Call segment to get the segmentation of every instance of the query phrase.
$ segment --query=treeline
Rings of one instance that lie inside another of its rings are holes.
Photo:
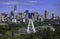
[[[54,30],[56,31],[51,31],[49,28],[41,30],[38,30],[38,32],[29,34],[28,33],[24,34],[16,35],[15,37],[14,33],[18,32],[18,29],[25,27],[26,27],[26,24],[22,23],[23,24],[18,23],[18,24],[11,23],[9,24],[4,26],[0,26],[0,39],[60,39],[60,27],[58,27]]]

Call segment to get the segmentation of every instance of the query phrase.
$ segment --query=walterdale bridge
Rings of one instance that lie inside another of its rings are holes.
[[[29,33],[35,33],[40,29],[44,29],[48,28],[52,31],[55,31],[55,28],[54,27],[50,25],[49,27],[48,25],[42,26],[38,26],[34,27],[34,24],[32,19],[31,18],[32,14],[30,12],[29,17],[29,19],[27,27],[23,28],[20,28],[18,31],[19,34],[23,34],[27,33],[31,34]]]
[[[29,18],[27,27],[23,28],[20,28],[18,31],[19,34],[23,34],[27,33],[31,34],[29,33],[35,33],[40,29],[44,29],[48,28],[53,31],[55,31],[55,28],[52,26],[44,25],[46,26],[40,26],[34,27],[34,23],[32,19],[32,15],[31,12],[28,16]],[[23,21],[25,21],[24,19]]]
[[[32,14],[30,12],[28,16],[29,18],[28,24],[26,28],[19,29],[18,32],[20,33],[24,33],[22,34],[27,33],[34,33],[38,31],[40,29],[48,28],[53,31],[55,31],[55,27],[54,29],[53,26],[47,26],[49,25],[44,26],[40,26],[34,27],[34,23],[32,19]]]

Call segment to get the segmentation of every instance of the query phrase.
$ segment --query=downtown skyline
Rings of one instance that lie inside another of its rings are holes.
[[[52,13],[55,13],[57,15],[55,16],[60,16],[60,0],[0,0],[0,13],[5,12],[8,14],[14,9],[14,5],[17,5],[17,12],[24,12],[25,10],[29,10],[31,12],[37,12],[42,15],[44,15],[44,11],[47,10],[51,16]]]

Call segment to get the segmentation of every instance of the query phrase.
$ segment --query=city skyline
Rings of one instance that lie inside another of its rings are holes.
[[[44,15],[44,11],[47,10],[51,16],[52,13],[54,13],[58,16],[60,16],[59,12],[60,14],[60,5],[59,7],[60,3],[60,0],[0,0],[0,14],[2,12],[6,12],[8,14],[14,9],[14,5],[17,5],[17,12],[24,12],[25,10],[29,10],[31,12],[35,12],[35,11],[40,12],[38,13]]]

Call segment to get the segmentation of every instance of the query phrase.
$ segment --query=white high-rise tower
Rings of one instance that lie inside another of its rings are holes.
[[[12,22],[16,23],[17,22],[16,17],[16,4],[14,7],[14,12],[13,10],[14,16],[13,15],[12,19],[13,17]]]

